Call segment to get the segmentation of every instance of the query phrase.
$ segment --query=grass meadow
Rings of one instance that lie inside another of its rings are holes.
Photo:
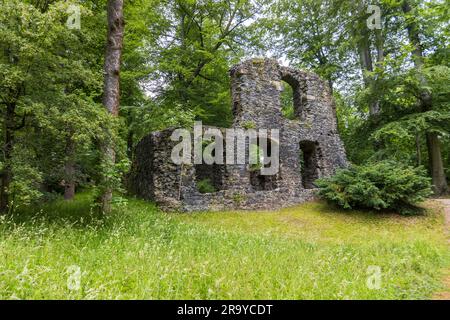
[[[335,209],[322,202],[313,202],[277,211],[265,212],[230,212],[179,214],[167,214],[160,211],[153,204],[133,199],[116,207],[113,214],[107,217],[98,217],[90,206],[92,199],[90,193],[81,193],[71,202],[58,201],[24,209],[13,216],[0,216],[0,299],[426,299],[443,289],[442,277],[450,265],[450,254],[448,249],[442,213],[429,203],[426,215],[411,217],[354,211],[348,212]],[[374,270],[378,272],[374,283]]]

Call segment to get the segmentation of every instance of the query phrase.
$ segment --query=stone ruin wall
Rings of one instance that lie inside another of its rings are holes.
[[[171,160],[171,150],[178,142],[171,141],[170,137],[173,129],[154,132],[143,138],[136,148],[135,156],[129,181],[130,191],[142,198],[155,201],[167,210],[192,211],[235,209],[272,209],[300,203],[314,198],[315,190],[312,183],[315,179],[333,174],[336,169],[347,165],[345,150],[338,134],[335,107],[328,85],[315,74],[288,67],[280,66],[276,60],[268,59],[252,59],[234,66],[230,71],[231,80],[232,106],[234,118],[233,127],[246,128],[250,123],[256,128],[280,130],[279,150],[280,162],[280,172],[274,176],[259,176],[246,165],[175,165]],[[295,119],[290,121],[282,115],[280,96],[283,86],[281,80],[286,82],[293,88],[293,96]],[[196,181],[208,176],[215,186],[220,189],[219,192],[203,194],[198,191]]]

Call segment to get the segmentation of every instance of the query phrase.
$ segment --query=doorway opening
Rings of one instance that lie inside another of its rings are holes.
[[[280,94],[280,100],[281,110],[284,117],[291,120],[297,119],[301,120],[303,113],[303,104],[301,91],[302,89],[299,82],[295,78],[290,75],[284,75],[281,80],[283,90]]]
[[[314,181],[319,178],[319,161],[321,156],[320,151],[318,147],[318,143],[313,141],[300,141],[300,166],[301,172],[302,184],[305,189],[311,189],[316,188]]]
[[[272,164],[264,164],[264,153],[262,149],[257,145],[250,145],[251,152],[255,152],[258,159],[258,163],[250,166],[250,182],[254,190],[259,191],[266,191],[273,190],[278,188],[279,173],[272,175],[263,175],[260,170],[262,166],[269,166]],[[272,157],[272,144],[278,143],[269,138],[267,141],[267,157]]]

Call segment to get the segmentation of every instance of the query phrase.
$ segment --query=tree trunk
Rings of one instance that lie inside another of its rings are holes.
[[[385,56],[384,47],[384,39],[383,34],[381,29],[376,29],[375,32],[375,44],[377,52],[377,57],[376,64],[377,68],[384,70],[384,60]],[[380,101],[381,100],[377,99],[373,102],[373,107],[372,107],[374,114],[375,115],[380,113]],[[378,79],[373,79],[372,85],[376,86],[376,80]]]
[[[421,148],[420,139],[420,135],[418,131],[415,136],[416,151],[417,165],[417,166],[421,166],[422,162]]]
[[[66,143],[65,154],[66,157],[64,169],[65,182],[64,187],[65,187],[64,194],[64,200],[73,200],[75,193],[75,189],[76,185],[75,180],[75,144],[71,134],[69,134],[66,139]]]
[[[0,212],[6,212],[10,206],[9,199],[10,185],[12,181],[13,176],[12,169],[12,162],[11,164],[14,141],[15,114],[16,107],[16,103],[8,103],[7,106],[4,124],[4,140],[3,144],[4,164],[1,176],[0,201]]]
[[[438,135],[433,132],[426,132],[426,137],[429,160],[429,169],[432,179],[433,185],[433,189],[436,195],[442,195],[448,192],[448,187],[444,170],[440,145]],[[423,88],[427,85],[427,80],[420,74],[424,64],[423,57],[423,52],[420,40],[418,26],[412,19],[407,25],[407,28],[409,39],[414,48],[412,53],[415,67],[417,69],[419,76],[419,80]],[[425,90],[420,91],[420,98],[421,110],[424,112],[428,111],[432,109],[432,96]],[[403,0],[402,9],[405,14],[408,14],[413,10],[408,0]]]
[[[372,58],[368,41],[363,39],[359,44],[359,50],[361,69],[363,76],[364,84],[366,89],[369,88],[373,88],[374,84],[374,79],[372,75],[366,74],[369,72],[373,72]],[[372,117],[379,113],[379,101],[370,99],[369,104],[369,113]]]
[[[384,50],[384,41],[383,34],[381,29],[377,29],[376,31],[375,29],[375,38],[377,54],[377,63],[376,61],[377,67],[382,68],[383,66],[384,59],[385,55]]]
[[[365,24],[365,23],[359,26],[359,30],[355,31],[359,34],[359,39],[357,43],[361,69],[365,88],[369,89],[373,88],[374,84],[374,78],[371,74],[374,70],[373,66],[373,62],[370,45],[369,30]],[[372,116],[379,114],[379,103],[377,99],[371,99],[369,102],[369,114]],[[365,7],[363,7],[361,2],[359,9],[360,12],[365,12]]]
[[[441,155],[441,150],[440,143],[438,137],[436,133],[427,133],[426,136],[428,151],[429,163],[433,184],[433,190],[436,195],[442,195],[448,192],[448,187],[444,170],[443,163]]]
[[[118,116],[120,99],[120,67],[123,42],[124,29],[123,6],[123,0],[108,0],[107,9],[107,14],[108,28],[106,49],[104,70],[105,74],[104,83],[104,90],[103,103],[108,112],[114,116]],[[100,200],[101,204],[101,208],[104,213],[109,213],[111,210],[112,188],[111,182],[109,178],[105,176],[103,178],[104,189]],[[108,133],[109,137],[103,143],[102,150],[106,166],[114,166],[116,156],[113,142],[111,138],[112,134]]]

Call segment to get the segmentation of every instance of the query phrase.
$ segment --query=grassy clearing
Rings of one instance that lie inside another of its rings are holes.
[[[142,299],[256,299],[411,299],[428,298],[441,288],[441,271],[450,265],[450,259],[443,229],[443,217],[434,210],[421,217],[380,216],[375,214],[358,212],[348,213],[335,210],[322,203],[312,203],[274,212],[235,212],[169,215],[161,213],[153,205],[132,199],[126,207],[117,208],[109,218],[101,218],[92,213],[89,206],[91,200],[89,194],[81,194],[72,204],[60,201],[37,208],[29,208],[16,217],[0,219],[0,298],[5,299],[57,299]],[[372,265],[379,266],[382,271],[380,290],[370,290],[367,286],[367,268]],[[67,285],[74,281],[73,265],[81,269],[80,290],[70,290]]]

